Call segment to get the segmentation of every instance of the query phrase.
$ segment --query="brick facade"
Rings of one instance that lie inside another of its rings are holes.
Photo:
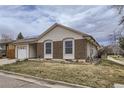
[[[37,43],[37,57],[40,58],[44,58],[44,44],[42,43]]]
[[[85,59],[87,56],[87,44],[86,40],[82,39],[79,39],[75,40],[75,59]]]
[[[53,42],[53,58],[56,59],[62,59],[63,57],[63,41],[55,41],[57,42]]]
[[[76,39],[75,42],[75,59],[85,59],[87,55],[87,44],[86,40],[82,39]],[[53,43],[53,59],[63,59],[63,41],[56,41],[54,42]],[[44,56],[44,44],[42,43],[38,43],[37,46],[37,57],[40,58],[38,57],[43,58]]]

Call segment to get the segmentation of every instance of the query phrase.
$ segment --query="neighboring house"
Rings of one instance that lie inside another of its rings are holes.
[[[0,53],[1,57],[14,58],[15,58],[15,49],[13,44],[13,40],[0,40]]]
[[[84,60],[88,57],[94,57],[97,53],[98,48],[100,47],[99,45],[93,37],[87,34],[80,32],[68,27],[56,23],[39,36],[38,37],[25,39],[17,40],[18,41],[14,42],[16,46],[15,58],[16,57],[18,59],[33,58],[50,59],[79,59]]]
[[[118,55],[124,55],[124,50],[119,47],[119,45],[113,44],[115,45],[112,44],[110,45],[109,45],[103,48],[107,49],[106,50],[106,53],[109,55],[115,55],[113,54]]]
[[[0,40],[0,52],[2,56],[6,56],[7,51],[7,47],[10,41],[6,40],[8,41]]]

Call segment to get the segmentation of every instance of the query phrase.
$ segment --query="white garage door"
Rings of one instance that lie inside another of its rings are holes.
[[[27,47],[25,46],[19,46],[18,49],[18,57],[17,55],[18,59],[26,59],[27,57]]]

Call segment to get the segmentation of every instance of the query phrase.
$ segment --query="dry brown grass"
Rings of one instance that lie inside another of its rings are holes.
[[[2,69],[16,72],[20,73],[29,74],[35,76],[41,77],[44,78],[48,78],[50,79],[63,81],[78,84],[93,87],[112,87],[114,83],[120,83],[124,84],[124,67],[116,64],[114,64],[106,60],[103,60],[100,64],[96,65],[90,65],[72,64],[66,64],[58,63],[42,62],[44,63],[38,62],[29,62],[29,61],[14,63],[16,64],[7,65],[0,67],[0,69]]]

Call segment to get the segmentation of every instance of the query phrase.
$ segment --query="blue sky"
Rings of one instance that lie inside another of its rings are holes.
[[[80,6],[42,6],[44,5],[38,6],[11,6],[2,6],[1,4],[0,9],[0,34],[3,33],[4,33],[8,34],[14,37],[20,32],[22,32],[24,36],[38,35],[45,31],[46,29],[56,22],[73,28],[78,30],[89,34],[93,36],[99,43],[103,45],[107,45],[109,42],[109,35],[113,33],[114,30],[118,25],[120,17],[118,16],[117,11],[109,6],[84,6],[86,5]]]

